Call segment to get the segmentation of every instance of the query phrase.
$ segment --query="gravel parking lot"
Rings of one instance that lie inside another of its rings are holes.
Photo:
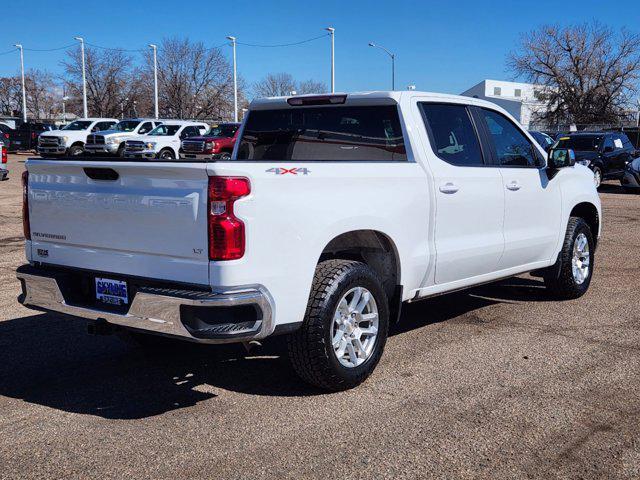
[[[27,155],[9,156],[10,179],[0,185],[0,478],[340,478],[640,478],[640,331],[638,307],[640,288],[640,196],[625,194],[614,182],[603,188],[604,232],[597,253],[595,275],[589,293],[579,301],[548,302],[540,280],[526,276],[406,306],[399,328],[390,336],[384,357],[371,379],[353,391],[328,395],[299,383],[277,341],[246,356],[240,347],[176,347],[150,356],[112,337],[88,337],[85,324],[23,308],[15,301],[20,289],[13,271],[24,261],[21,216],[21,175]]]

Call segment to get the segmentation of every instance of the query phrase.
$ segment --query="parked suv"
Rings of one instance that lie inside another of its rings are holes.
[[[577,162],[590,168],[594,174],[594,181],[598,189],[603,179],[622,179],[628,163],[635,158],[636,151],[626,135],[618,132],[579,132],[560,137],[556,146],[558,148],[572,149],[575,153]]]
[[[200,136],[210,129],[206,123],[200,122],[172,120],[167,120],[146,135],[142,136],[137,140],[128,140],[125,147],[124,156],[130,158],[143,158],[152,159],[156,158],[165,160],[178,159],[181,141],[188,138]]]
[[[88,135],[95,132],[108,130],[118,123],[118,119],[100,118],[88,118],[76,120],[59,130],[40,135],[38,143],[38,152],[43,156],[59,156],[64,155],[75,156],[83,154]]]
[[[139,118],[137,119],[128,119],[122,120],[110,129],[91,134],[87,136],[87,141],[84,148],[87,153],[98,154],[116,154],[121,157],[124,156],[125,145],[127,140],[137,139],[146,134],[162,123],[159,120]]]
[[[210,160],[217,159],[226,160],[230,159],[238,134],[240,123],[222,123],[213,126],[205,135],[192,137],[182,141],[180,155],[181,159],[199,159]]]
[[[88,319],[93,332],[118,333],[148,345],[157,334],[202,343],[249,342],[286,334],[292,366],[303,379],[325,390],[342,390],[356,386],[370,375],[383,354],[390,324],[398,320],[402,304],[532,271],[543,278],[550,298],[575,299],[588,292],[601,223],[601,206],[590,169],[575,163],[572,150],[556,149],[548,155],[506,111],[494,104],[474,98],[410,91],[266,98],[252,102],[231,159],[213,162],[105,161],[88,162],[27,160],[23,205],[27,264],[16,271],[22,286],[21,303],[30,307]],[[174,129],[170,122],[155,129]]]

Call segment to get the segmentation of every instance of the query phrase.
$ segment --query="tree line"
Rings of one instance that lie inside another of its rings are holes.
[[[159,114],[161,118],[206,119],[227,120],[233,118],[233,77],[232,66],[219,48],[207,48],[204,44],[181,38],[164,39],[157,50],[158,73]],[[154,72],[152,51],[144,51],[142,63],[136,64],[129,52],[85,46],[85,66],[88,110],[91,116],[112,117],[152,116],[154,112]],[[80,50],[76,48],[68,50],[62,63],[63,73],[59,76],[38,68],[25,71],[28,118],[49,120],[61,117],[64,97],[66,113],[82,116],[82,62]],[[274,73],[250,86],[240,75],[238,81],[238,96],[239,108],[246,108],[249,96],[290,95],[293,90],[299,93],[322,93],[328,91],[324,83],[311,80],[297,82],[289,73]],[[22,107],[21,78],[19,73],[13,76],[0,78],[0,114],[21,116]]]

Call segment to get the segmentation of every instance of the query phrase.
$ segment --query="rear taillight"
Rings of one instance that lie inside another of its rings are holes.
[[[24,236],[26,240],[31,240],[31,236],[29,218],[28,193],[28,181],[29,175],[27,170],[22,173],[23,195],[23,201],[22,212],[23,226]]]
[[[3,164],[7,164],[8,160],[7,150],[6,147],[2,146],[1,148],[0,146],[1,154],[1,163]]]
[[[229,177],[215,176],[209,178],[208,199],[209,253],[210,260],[233,260],[243,257],[245,250],[245,224],[234,215],[234,204],[237,199],[247,196],[251,191],[249,179],[242,177]]]

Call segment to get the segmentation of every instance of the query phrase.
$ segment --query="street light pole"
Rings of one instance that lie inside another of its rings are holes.
[[[154,72],[154,97],[155,107],[154,111],[155,115],[155,119],[159,118],[158,94],[158,86],[157,63],[157,47],[154,43],[149,45],[153,50]]]
[[[23,120],[26,124],[27,121],[27,116],[26,95],[25,78],[24,65],[23,46],[20,44],[13,45],[20,50],[21,73],[22,93],[22,98]]]
[[[331,39],[331,93],[335,93],[335,48],[334,37],[335,29],[331,27],[324,28],[329,32]]]
[[[83,85],[83,110],[84,118],[88,118],[87,96],[86,85],[86,77],[85,56],[84,39],[81,37],[73,37],[80,42],[81,50],[82,71]]]
[[[234,99],[234,122],[238,122],[238,101],[237,78],[237,70],[236,47],[236,37],[230,36],[225,37],[232,42],[233,54],[233,77]]]
[[[376,44],[370,41],[369,46],[379,48],[389,55],[391,59],[392,73],[392,91],[395,90],[395,54],[392,53],[384,47]]]

